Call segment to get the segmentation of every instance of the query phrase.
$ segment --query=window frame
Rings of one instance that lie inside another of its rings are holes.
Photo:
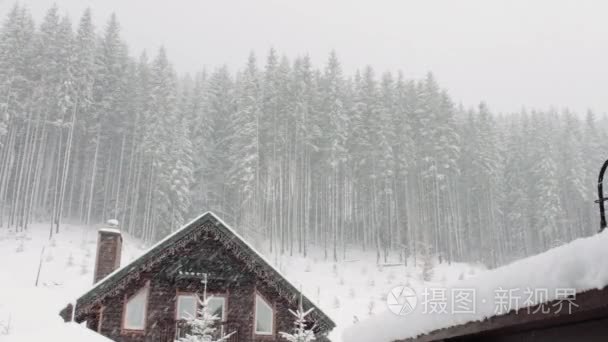
[[[175,321],[178,322],[186,320],[184,319],[186,318],[181,318],[179,317],[180,313],[179,298],[180,296],[184,296],[195,297],[195,309],[194,314],[196,315],[199,308],[198,299],[196,296],[198,294],[194,292],[181,292],[177,291],[176,295],[175,310]]]
[[[227,320],[227,312],[228,300],[228,296],[227,294],[219,293],[213,293],[208,295],[208,297],[219,298],[221,298],[223,301],[222,317],[220,317],[220,321],[218,322],[222,323],[222,328],[223,330],[223,325]]]
[[[198,296],[202,300],[198,292],[184,291],[176,291],[175,304],[175,311],[174,318],[176,322],[183,321],[185,320],[179,317],[179,296]],[[228,305],[228,293],[221,293],[208,293],[208,297],[222,298],[224,306],[220,323],[225,323],[227,319],[228,311],[227,309]],[[197,300],[196,305],[195,314],[200,308],[199,304]]]
[[[274,337],[276,324],[275,325],[276,315],[275,305],[266,299],[266,297],[256,290],[254,292],[254,313],[253,332],[255,336],[262,337]],[[270,332],[264,332],[258,331],[257,327],[258,309],[258,296],[261,300],[271,311]]]
[[[179,331],[179,325],[187,320],[179,317],[179,309],[178,305],[180,296],[198,296],[202,300],[198,292],[186,291],[182,291],[176,290],[175,304],[174,308],[175,310],[174,314],[175,328],[176,340],[180,332]],[[223,309],[222,316],[219,321],[220,325],[220,330],[223,335],[224,331],[224,324],[227,320],[228,314],[228,302],[229,294],[227,290],[226,292],[222,293],[220,292],[208,293],[207,297],[222,298],[223,300]],[[198,300],[197,299],[195,312],[197,313],[200,308]]]
[[[99,319],[97,328],[97,332],[100,333],[101,333],[102,323],[104,314],[105,306],[101,306],[100,310],[99,311]]]
[[[128,334],[132,333],[141,334],[145,333],[147,324],[147,319],[148,315],[147,312],[149,304],[148,304],[150,292],[150,283],[151,282],[147,281],[144,286],[133,293],[129,297],[126,293],[124,296],[121,323],[121,332],[124,334]],[[143,312],[144,316],[142,328],[127,328],[126,324],[127,314],[127,307],[129,300],[133,299],[133,298],[138,295],[143,291],[145,291],[144,307]]]

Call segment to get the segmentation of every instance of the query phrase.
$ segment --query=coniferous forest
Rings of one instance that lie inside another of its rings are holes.
[[[603,116],[560,109],[524,109],[516,113],[496,113],[483,103],[471,109],[458,104],[430,73],[423,79],[405,79],[401,72],[379,73],[368,65],[351,74],[342,70],[338,51],[329,55],[323,65],[312,65],[308,56],[284,56],[272,49],[265,56],[244,56],[242,66],[235,71],[223,66],[188,75],[177,75],[165,49],[135,56],[121,37],[119,23],[114,15],[105,23],[94,23],[89,10],[74,22],[52,7],[40,23],[36,23],[26,9],[17,4],[5,17],[0,33],[0,227],[26,231],[31,222],[50,222],[49,235],[59,234],[65,221],[96,224],[116,217],[125,231],[152,243],[203,212],[212,210],[248,238],[264,244],[273,252],[305,255],[310,248],[321,249],[328,259],[343,260],[353,248],[376,251],[379,263],[390,257],[436,255],[443,261],[479,261],[493,267],[597,231],[596,187],[598,170],[606,156],[602,151],[608,123]]]

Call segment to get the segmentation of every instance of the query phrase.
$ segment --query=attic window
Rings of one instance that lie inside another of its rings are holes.
[[[255,334],[262,335],[272,335],[273,333],[274,314],[272,306],[262,297],[258,293],[255,296]]]
[[[147,307],[147,299],[149,290],[149,286],[145,286],[144,288],[139,291],[134,295],[126,301],[123,317],[123,329],[128,330],[144,330],[145,326],[145,322]]]

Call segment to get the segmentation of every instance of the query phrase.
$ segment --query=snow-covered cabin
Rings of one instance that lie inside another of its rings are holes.
[[[358,323],[344,332],[344,342],[374,342],[489,341],[584,341],[589,342],[604,341],[608,340],[608,231],[597,235],[579,239],[548,251],[475,276],[431,289],[425,294],[418,294],[417,306],[411,313],[400,315],[388,311]],[[467,303],[462,302],[462,292],[472,290],[473,295]],[[433,298],[437,300],[434,307],[429,307]],[[442,294],[429,296],[434,290]]]
[[[233,230],[215,215],[208,212],[195,219],[148,250],[141,257],[118,269],[122,239],[118,229],[100,229],[98,241],[95,280],[93,287],[77,299],[75,306],[69,305],[60,313],[66,321],[86,322],[87,326],[110,339],[122,342],[141,341],[170,342],[184,333],[183,321],[195,312],[198,304],[195,295],[202,295],[206,285],[208,295],[212,296],[208,307],[220,318],[222,327],[217,332],[234,333],[228,341],[279,341],[278,331],[293,331],[293,318],[288,309],[297,309],[300,296],[299,290],[294,286],[260,254]],[[309,318],[319,341],[328,341],[326,336],[335,326],[334,322],[307,298],[302,296],[303,307],[307,309],[314,309]]]

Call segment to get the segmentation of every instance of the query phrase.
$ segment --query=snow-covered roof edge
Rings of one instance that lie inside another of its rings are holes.
[[[104,232],[108,233],[121,234],[121,231],[119,229],[113,228],[101,228],[97,231],[100,232]]]
[[[128,274],[134,266],[141,260],[149,256],[160,247],[184,232],[194,228],[197,222],[204,223],[206,218],[216,222],[238,240],[239,243],[243,245],[253,253],[264,265],[275,273],[286,284],[290,287],[292,292],[299,293],[300,291],[293,283],[268,261],[268,259],[259,252],[228,224],[211,211],[207,211],[190,221],[149,248],[137,258],[120,267],[105,277],[95,284],[87,291],[79,297],[77,302],[98,290],[104,287],[109,280],[115,277],[120,273]],[[302,294],[307,305],[314,308],[317,313],[327,321],[332,328],[336,326],[332,319],[303,294]]]
[[[507,265],[481,273],[474,277],[439,286],[430,286],[430,288],[461,289],[474,289],[477,296],[473,313],[454,314],[450,312],[430,314],[424,312],[419,298],[418,305],[411,314],[400,316],[388,311],[376,315],[360,322],[344,331],[343,340],[350,342],[366,342],[372,340],[379,342],[387,342],[425,337],[443,329],[451,329],[468,323],[481,322],[489,318],[501,316],[510,312],[496,313],[495,298],[497,290],[520,290],[515,295],[520,295],[527,289],[547,291],[547,294],[527,303],[525,297],[510,307],[513,311],[557,300],[556,290],[574,290],[578,295],[587,291],[605,289],[608,285],[608,269],[605,263],[608,258],[608,232],[577,239],[539,254],[515,261]],[[450,303],[453,294],[446,290],[445,302]]]

